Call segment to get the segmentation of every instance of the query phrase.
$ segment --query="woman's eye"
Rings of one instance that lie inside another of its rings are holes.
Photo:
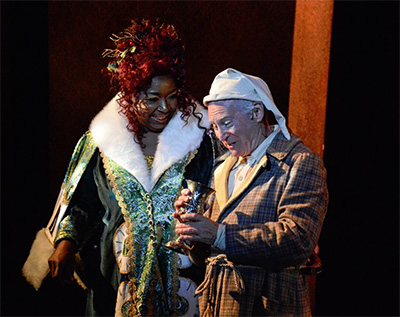
[[[157,102],[158,98],[153,98],[155,97],[151,98],[147,98],[146,101],[149,102],[154,103],[152,102]]]
[[[177,94],[172,94],[174,95],[171,95],[167,98],[172,99],[176,99],[178,97]]]
[[[211,125],[211,128],[215,131],[217,131],[218,130],[217,125],[216,126],[213,122]]]

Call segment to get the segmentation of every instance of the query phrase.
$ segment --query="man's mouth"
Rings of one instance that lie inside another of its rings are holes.
[[[225,147],[229,148],[233,147],[236,143],[237,142],[233,142],[233,143],[228,144],[230,143],[225,143]]]

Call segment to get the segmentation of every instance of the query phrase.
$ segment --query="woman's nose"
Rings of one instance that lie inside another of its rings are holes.
[[[166,112],[168,108],[167,101],[164,99],[160,99],[160,101],[159,105],[158,110],[162,112]]]

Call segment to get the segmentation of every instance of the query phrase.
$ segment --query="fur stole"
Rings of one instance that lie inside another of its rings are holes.
[[[175,163],[186,156],[190,152],[195,151],[200,145],[203,138],[204,130],[198,127],[198,121],[192,114],[188,119],[187,125],[180,117],[180,112],[177,112],[159,136],[157,148],[154,158],[152,172],[148,171],[146,160],[141,148],[134,140],[133,134],[126,129],[128,121],[119,111],[120,107],[117,101],[119,95],[116,95],[100,112],[92,121],[89,129],[93,136],[95,143],[104,154],[132,174],[142,184],[146,191],[150,192],[160,176],[170,167]],[[196,111],[203,115],[201,125],[208,129],[210,126],[206,109],[198,104]]]

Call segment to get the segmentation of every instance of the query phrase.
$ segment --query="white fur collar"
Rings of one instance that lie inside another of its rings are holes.
[[[151,175],[148,170],[146,161],[140,146],[134,140],[132,133],[128,131],[126,127],[128,122],[124,116],[118,113],[120,107],[117,102],[118,94],[102,109],[92,121],[89,128],[98,147],[105,155],[124,168],[134,176],[142,184],[146,191],[150,192],[163,172],[190,152],[198,148],[202,140],[204,131],[197,126],[197,119],[191,115],[188,120],[188,124],[181,120],[179,112],[173,117],[165,129],[160,133]],[[210,124],[208,118],[206,109],[199,105],[196,111],[203,114],[202,126],[209,128]]]

